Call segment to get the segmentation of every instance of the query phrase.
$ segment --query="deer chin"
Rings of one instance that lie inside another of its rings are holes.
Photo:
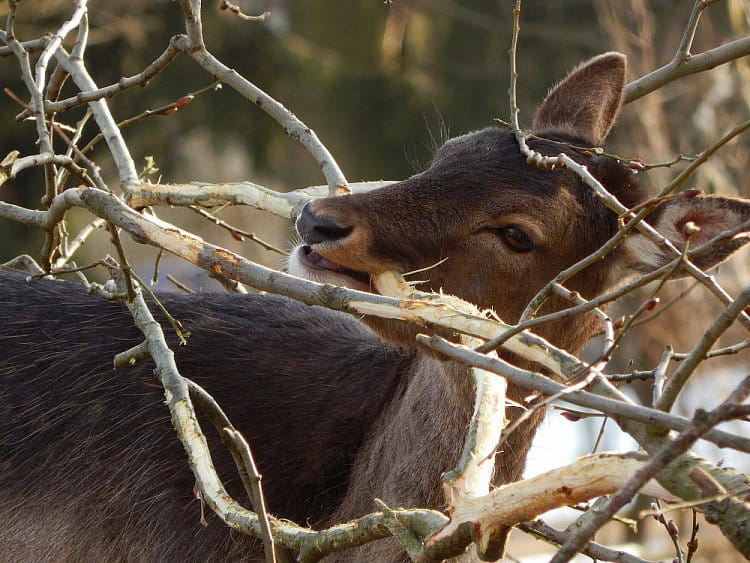
[[[301,245],[296,247],[290,255],[287,264],[287,271],[292,275],[320,283],[333,284],[371,293],[375,291],[370,282],[370,274],[350,269],[327,258],[309,246]]]

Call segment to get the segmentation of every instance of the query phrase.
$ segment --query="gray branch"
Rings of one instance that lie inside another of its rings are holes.
[[[505,377],[512,384],[550,396],[559,395],[559,400],[582,407],[594,409],[609,415],[616,419],[621,418],[642,424],[661,428],[681,431],[690,428],[691,423],[689,419],[631,403],[625,402],[601,395],[598,390],[603,384],[601,380],[595,380],[591,385],[591,389],[597,389],[597,393],[578,391],[568,392],[567,387],[539,374],[518,368],[498,358],[492,358],[447,341],[438,336],[429,337],[424,335],[418,335],[418,341],[464,364],[478,367]],[[750,439],[715,429],[705,433],[704,438],[722,447],[728,447],[750,454]]]
[[[593,516],[571,535],[557,554],[551,559],[551,563],[565,563],[577,554],[596,532],[603,525],[623,506],[630,501],[649,480],[656,476],[679,456],[685,452],[704,434],[721,422],[735,418],[750,415],[750,405],[742,405],[737,403],[744,400],[750,391],[750,376],[748,376],[738,390],[724,403],[709,413],[699,409],[694,416],[693,423],[676,438],[661,448],[646,465],[637,471],[620,490],[611,497]],[[738,550],[746,556],[750,558],[750,535],[745,534],[744,538],[728,536]],[[740,523],[740,527],[747,527],[750,523],[750,518],[746,513],[744,526]]]
[[[750,37],[745,37],[697,55],[693,55],[683,61],[674,59],[664,66],[626,85],[624,93],[624,103],[630,103],[648,94],[677,79],[709,70],[726,63],[750,54]]]
[[[81,91],[74,96],[58,101],[45,101],[45,112],[49,114],[67,110],[89,102],[104,98],[111,98],[128,89],[147,85],[150,80],[170,64],[180,52],[175,43],[174,36],[165,51],[139,74],[122,78],[115,83],[95,90]],[[27,109],[16,117],[20,120],[31,114]]]
[[[200,2],[195,0],[189,2],[183,0],[182,4],[186,19],[187,36],[177,36],[176,44],[180,49],[192,58],[203,68],[218,80],[233,88],[264,111],[281,125],[285,133],[301,144],[319,164],[329,186],[330,194],[341,193],[348,193],[348,183],[334,158],[312,130],[283,105],[241,75],[237,71],[226,66],[208,51],[203,42],[200,20]]]
[[[632,555],[620,550],[616,550],[590,541],[580,552],[596,560],[618,563],[653,563]],[[553,528],[541,520],[524,522],[516,527],[525,532],[541,538],[556,545],[561,545],[565,543],[570,535],[565,532],[560,531]]]
[[[120,183],[125,187],[139,184],[138,174],[130,152],[114,119],[105,100],[98,99],[88,102],[95,120],[102,133],[117,167]],[[80,58],[70,56],[61,46],[55,52],[55,56],[59,64],[69,73],[79,89],[83,92],[99,90]]]

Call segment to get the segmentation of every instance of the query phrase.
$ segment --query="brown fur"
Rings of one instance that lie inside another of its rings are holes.
[[[472,409],[474,392],[467,368],[414,348],[415,326],[373,318],[365,319],[381,339],[352,318],[270,296],[161,296],[167,307],[192,333],[187,347],[174,347],[179,370],[211,392],[252,446],[272,513],[321,527],[372,512],[375,496],[392,506],[444,507],[439,477],[456,464]],[[0,488],[2,492],[0,552],[9,559],[59,560],[196,561],[258,559],[258,542],[229,532],[213,515],[206,529],[198,525],[199,507],[191,492],[194,481],[169,425],[162,394],[145,364],[112,372],[111,356],[137,343],[140,338],[123,306],[86,297],[72,284],[44,281],[32,285],[0,272]],[[515,322],[529,299],[559,271],[594,251],[616,231],[616,219],[569,170],[544,171],[526,165],[510,132],[491,128],[447,141],[426,171],[396,185],[368,193],[315,201],[298,219],[298,231],[315,252],[345,269],[337,272],[304,267],[305,247],[296,250],[289,264],[292,272],[312,279],[368,287],[347,270],[375,274],[391,269],[406,272],[444,262],[416,275],[422,290],[443,290],[498,313],[506,321]],[[565,150],[591,170],[626,206],[643,198],[629,170],[607,159],[577,155],[554,141],[600,144],[619,112],[625,65],[621,54],[607,54],[577,68],[542,104],[535,122],[547,139],[531,141],[533,147],[549,155]],[[750,202],[716,197],[669,201],[652,218],[679,247],[685,242],[680,226],[688,219],[703,225],[707,234],[731,227],[750,218]],[[663,253],[636,235],[607,257],[569,281],[567,286],[590,298],[632,274],[663,263]],[[496,459],[495,484],[519,480],[541,412],[512,435]],[[598,327],[594,316],[585,315],[546,325],[538,333],[575,354]],[[330,556],[330,561],[392,562],[407,559],[395,541],[382,541]],[[231,493],[246,502],[227,454],[214,443],[215,462]],[[510,226],[524,230],[535,244],[528,252],[516,252],[502,230]],[[705,258],[701,266],[712,266],[745,242],[734,240]],[[528,391],[510,386],[509,398],[520,403]],[[565,304],[551,299],[546,312]],[[507,357],[519,366],[533,367],[518,359]]]

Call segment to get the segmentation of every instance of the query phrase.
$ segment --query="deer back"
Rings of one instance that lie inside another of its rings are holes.
[[[202,560],[246,553],[256,544],[249,538],[231,534],[207,509],[208,527],[199,526],[200,504],[193,494],[194,480],[170,422],[161,387],[148,364],[114,370],[112,357],[143,340],[124,305],[85,295],[80,284],[46,281],[26,282],[22,276],[0,271],[0,485],[5,501],[0,511],[6,524],[0,539],[0,553],[17,560],[113,558],[127,560]],[[259,466],[270,510],[279,516],[314,525],[330,514],[343,497],[351,464],[368,427],[390,397],[413,354],[385,345],[360,323],[348,316],[274,296],[206,294],[194,296],[163,294],[164,306],[191,331],[187,346],[178,346],[175,338],[169,338],[182,373],[209,390],[250,444]],[[207,421],[203,421],[217,468],[229,491],[247,504],[235,467]]]

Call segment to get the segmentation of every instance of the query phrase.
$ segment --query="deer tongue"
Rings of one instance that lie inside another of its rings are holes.
[[[333,261],[326,258],[315,251],[311,247],[307,246],[304,249],[305,257],[309,262],[317,268],[334,272],[345,274],[360,280],[369,282],[369,275],[365,272],[349,269]]]
[[[311,263],[315,264],[319,268],[337,272],[343,269],[340,265],[324,257],[315,251],[309,248],[309,252],[306,253],[306,257]]]

